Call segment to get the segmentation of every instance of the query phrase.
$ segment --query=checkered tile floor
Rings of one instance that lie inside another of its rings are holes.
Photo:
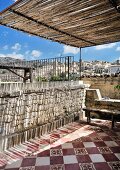
[[[1,165],[0,169],[11,170],[120,170],[120,123],[112,131],[110,128],[110,122],[106,121],[95,120],[91,125],[84,123],[77,123],[75,122],[67,125],[55,131],[50,134],[46,135],[39,139],[30,140],[30,141],[23,144],[10,149],[9,151],[6,151],[4,155],[2,153],[0,156],[0,161]],[[7,163],[7,165],[3,164]]]

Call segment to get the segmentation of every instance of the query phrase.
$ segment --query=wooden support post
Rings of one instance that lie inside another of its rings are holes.
[[[28,70],[24,69],[24,77],[23,82],[26,83],[26,82],[27,78],[26,80],[27,75],[27,71]]]
[[[113,129],[114,128],[114,124],[115,118],[114,120],[114,115],[112,113],[111,118],[112,116],[112,123],[111,128]]]
[[[86,110],[87,120],[88,124],[89,123],[91,122],[90,115],[90,111]]]
[[[32,67],[29,71],[30,79],[31,84],[33,80],[32,74],[33,72]]]

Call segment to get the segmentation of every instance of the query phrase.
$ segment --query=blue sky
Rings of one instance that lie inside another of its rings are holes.
[[[0,57],[11,57],[24,59],[31,60],[31,59],[35,60],[45,58],[50,58],[62,56],[68,56],[66,55],[74,56],[77,61],[79,58],[79,50],[78,48],[74,48],[66,45],[57,43],[34,36],[31,36],[28,34],[11,29],[0,25]],[[120,42],[116,43],[115,43],[104,45],[94,47],[84,48],[82,50],[82,59],[85,60],[95,60],[114,61],[120,58]],[[16,1],[14,0],[0,0],[0,11],[1,11]]]

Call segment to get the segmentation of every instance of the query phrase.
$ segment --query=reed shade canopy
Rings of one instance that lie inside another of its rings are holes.
[[[43,38],[69,45],[77,47],[85,47],[115,42],[120,41],[120,0],[18,0],[18,1],[0,13],[0,24],[5,26],[25,32],[29,34],[35,35]]]

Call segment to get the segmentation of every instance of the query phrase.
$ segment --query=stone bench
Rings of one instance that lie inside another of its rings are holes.
[[[120,111],[116,110],[102,109],[100,109],[87,107],[82,109],[84,110],[82,111],[85,111],[87,118],[87,122],[90,123],[91,121],[91,117],[90,113],[93,112],[97,113],[98,114],[105,113],[109,115],[111,115],[111,119],[112,123],[111,127],[113,130],[115,119],[115,117],[118,115],[120,115]]]

